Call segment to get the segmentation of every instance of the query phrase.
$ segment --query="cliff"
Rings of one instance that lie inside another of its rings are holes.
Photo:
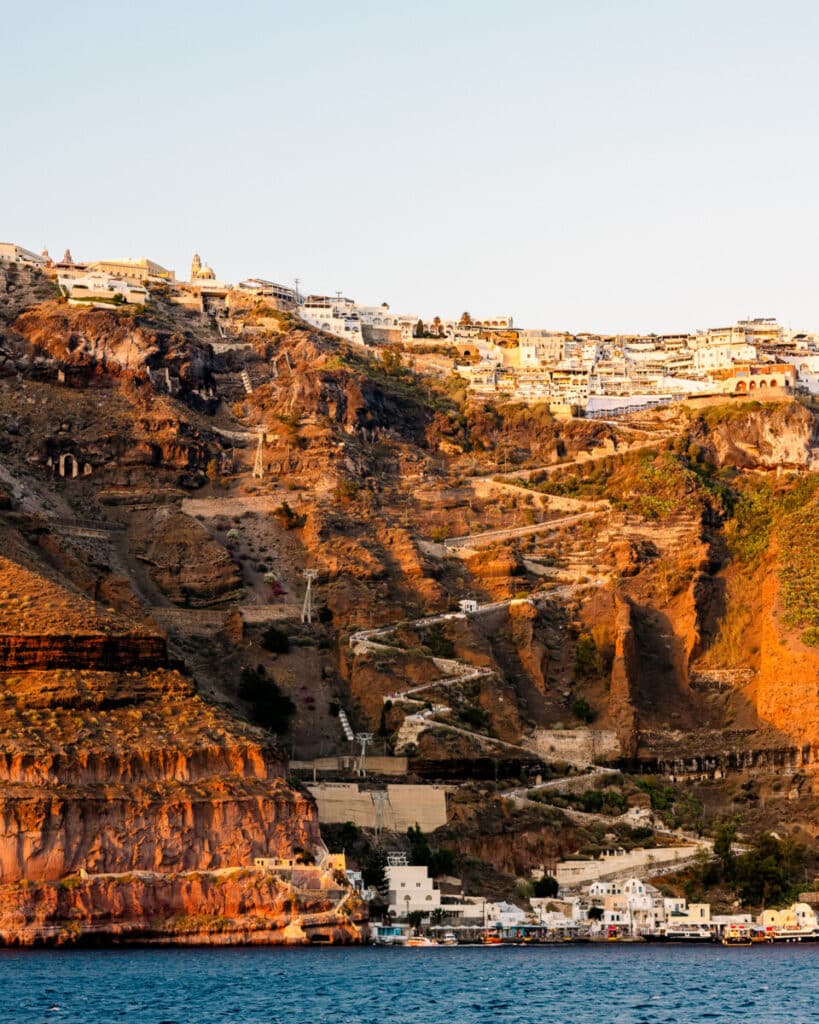
[[[781,625],[782,610],[779,598],[779,582],[775,573],[767,573],[761,582],[760,593],[762,608],[759,635],[759,670],[756,685],[756,706],[760,716],[774,725],[793,740],[796,745],[819,750],[819,648],[806,646],[793,632],[783,629]]]
[[[266,870],[232,869],[222,871],[170,873],[139,872],[90,878],[74,874],[59,882],[0,886],[0,945],[19,946],[108,943],[195,944],[203,945],[340,943],[361,942],[362,904],[345,889],[341,889],[319,868],[301,868],[283,877]]]
[[[287,786],[285,759],[273,737],[199,697],[189,676],[169,666],[165,637],[139,622],[106,609],[64,586],[28,551],[28,564],[0,558],[5,635],[0,641],[0,937],[10,945],[136,936],[164,941],[301,941],[318,935],[323,941],[357,940],[357,932],[338,905],[348,892],[330,893],[324,873],[294,888],[261,872],[242,873],[257,857],[292,858],[297,850],[323,851],[313,799]]]

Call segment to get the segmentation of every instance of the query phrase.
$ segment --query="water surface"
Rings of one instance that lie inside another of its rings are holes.
[[[602,945],[528,948],[352,949],[217,949],[0,952],[0,1023],[5,1024],[218,1024],[225,1021],[246,1024],[555,1024],[696,1024],[700,1022],[739,1022],[805,1024],[819,1019],[819,945],[744,948]]]

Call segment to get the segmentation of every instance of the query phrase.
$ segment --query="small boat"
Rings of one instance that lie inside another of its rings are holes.
[[[721,940],[723,946],[746,946],[750,947],[753,943],[751,930],[749,926],[738,924],[736,925],[729,925],[726,929]]]
[[[444,946],[458,946],[458,940],[454,931],[448,930],[443,933],[443,935],[439,943]]]
[[[779,943],[784,942],[790,943],[813,942],[819,942],[819,931],[803,928],[774,928],[773,931],[766,936],[766,941]]]
[[[498,946],[502,944],[502,939],[501,935],[494,931],[485,931],[481,936],[481,944],[485,945]]]
[[[642,937],[645,941],[652,942],[687,943],[708,943],[716,941],[714,935],[708,928],[702,926],[683,926],[672,927],[658,932],[644,932]]]
[[[438,941],[425,936],[413,936],[409,938],[405,944],[408,947],[436,947],[439,945]]]

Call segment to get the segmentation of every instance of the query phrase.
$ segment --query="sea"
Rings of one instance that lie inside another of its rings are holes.
[[[812,1024],[819,1019],[819,944],[729,948],[612,944],[533,947],[389,948],[235,948],[36,951],[0,951],[0,1024],[218,1024],[593,1024],[690,1024],[716,1022]]]

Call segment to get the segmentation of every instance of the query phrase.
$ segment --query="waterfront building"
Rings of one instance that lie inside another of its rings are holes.
[[[414,912],[420,912],[427,915],[441,906],[441,893],[434,885],[426,866],[410,865],[390,862],[385,869],[390,910],[397,916],[404,916]]]
[[[808,904],[804,902],[796,902],[785,908],[777,910],[770,909],[763,911],[757,922],[768,930],[785,934],[792,932],[809,933],[819,931],[819,918],[815,910]]]
[[[527,920],[527,913],[519,907],[506,901],[486,901],[484,907],[484,924],[489,927],[498,927],[509,928],[524,924]]]

